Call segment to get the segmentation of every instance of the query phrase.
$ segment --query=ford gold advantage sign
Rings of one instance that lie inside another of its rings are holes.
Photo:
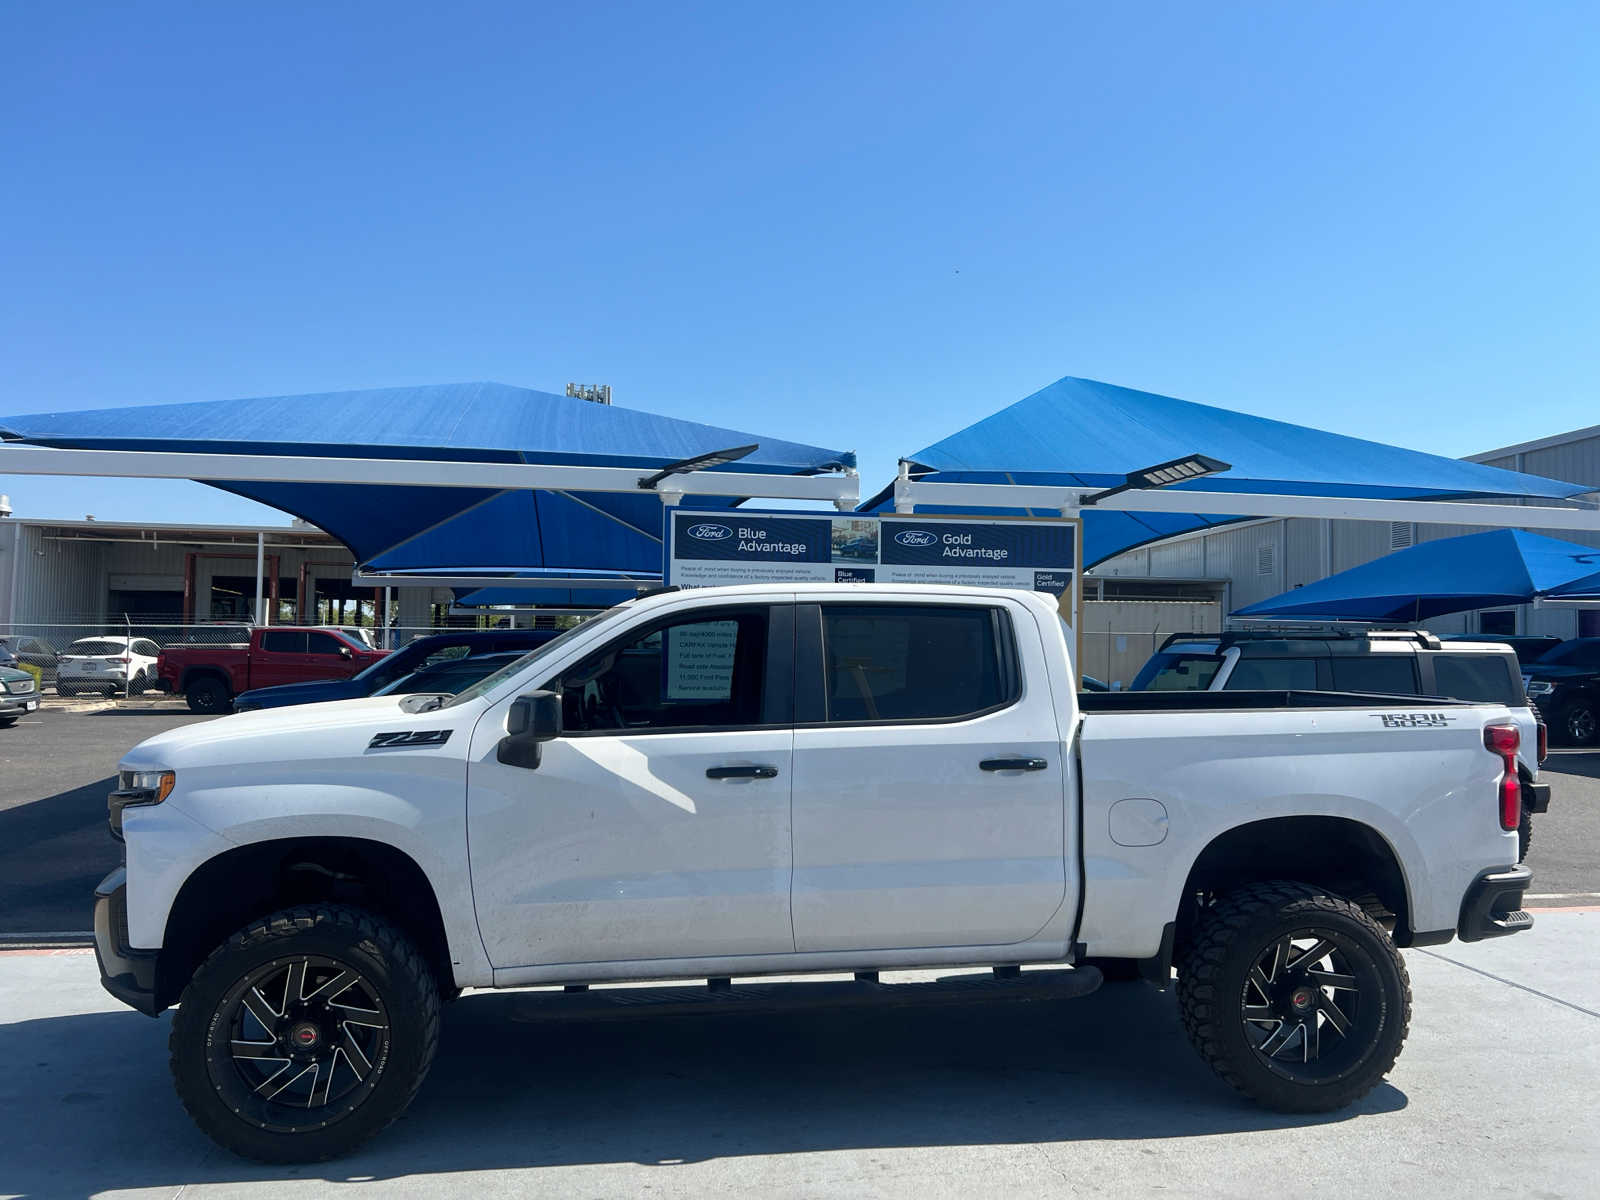
[[[740,510],[713,513],[670,510],[665,582],[689,587],[761,582],[911,582],[960,584],[1044,591],[1060,596],[1071,588],[1078,557],[1077,522],[1058,520],[975,520],[887,515],[840,515]]]

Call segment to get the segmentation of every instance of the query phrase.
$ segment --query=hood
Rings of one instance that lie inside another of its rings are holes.
[[[1593,668],[1564,665],[1534,663],[1525,664],[1524,670],[1530,679],[1537,679],[1556,683],[1574,680],[1594,678],[1597,673]]]
[[[135,746],[123,757],[120,766],[130,769],[166,768],[182,769],[186,759],[209,758],[217,747],[233,747],[243,750],[242,743],[254,739],[292,738],[344,728],[381,724],[385,719],[402,715],[400,705],[408,696],[386,696],[259,710],[222,717],[164,731]]]

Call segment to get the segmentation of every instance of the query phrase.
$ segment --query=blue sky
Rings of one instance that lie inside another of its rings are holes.
[[[895,460],[1068,373],[1455,455],[1600,422],[1600,224],[1597,219],[1600,11],[1594,4],[1192,4],[426,5],[391,2],[329,5],[16,4],[0,9],[0,125],[7,179],[0,191],[0,414],[482,379],[559,391],[567,380],[611,383],[621,404],[860,452],[865,492],[888,480]],[[259,519],[265,510],[194,484],[0,478],[20,515],[218,521]]]

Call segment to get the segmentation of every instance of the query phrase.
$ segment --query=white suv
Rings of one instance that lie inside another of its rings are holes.
[[[112,694],[123,691],[135,695],[156,684],[159,647],[147,638],[108,635],[77,639],[60,654],[57,672],[57,692],[63,696],[72,696],[85,691]]]

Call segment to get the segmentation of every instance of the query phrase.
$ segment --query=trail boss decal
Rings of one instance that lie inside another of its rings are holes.
[[[387,732],[375,734],[368,744],[368,749],[407,749],[442,745],[449,741],[452,729],[436,730]]]
[[[1409,712],[1398,713],[1372,714],[1382,721],[1384,728],[1443,728],[1456,718],[1440,713],[1423,713]]]

